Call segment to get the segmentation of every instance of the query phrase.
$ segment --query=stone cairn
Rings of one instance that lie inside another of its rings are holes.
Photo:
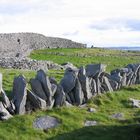
[[[129,86],[135,84],[140,84],[140,64],[129,64],[124,68],[112,70],[110,74],[105,72],[106,65],[100,64],[91,64],[84,67],[78,68],[67,68],[63,77],[59,84],[57,83],[55,79],[47,76],[43,70],[37,71],[36,77],[30,80],[31,90],[27,89],[27,82],[24,76],[20,75],[20,76],[14,78],[13,86],[13,90],[11,95],[11,99],[8,98],[2,87],[2,74],[0,74],[0,91],[1,95],[0,108],[0,120],[6,120],[10,118],[15,114],[19,114],[21,115],[39,109],[43,110],[50,109],[54,107],[69,106],[76,105],[78,106],[86,103],[91,97],[108,92],[112,92],[119,89],[124,86]]]

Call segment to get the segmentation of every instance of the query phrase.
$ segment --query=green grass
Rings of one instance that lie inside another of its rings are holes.
[[[132,108],[129,98],[140,99],[140,85],[136,85],[129,87],[125,87],[121,90],[110,93],[99,95],[95,97],[88,101],[87,107],[83,108],[75,107],[68,108],[64,107],[60,108],[55,108],[51,110],[43,111],[36,111],[31,114],[21,115],[23,116],[17,115],[7,121],[0,121],[0,140],[89,140],[87,139],[94,140],[133,140],[138,139],[140,135],[139,136],[140,126],[138,125],[140,122],[140,109],[136,108]],[[127,52],[113,51],[109,50],[107,51],[99,49],[57,49],[49,49],[51,50],[40,51],[36,51],[32,53],[31,57],[37,59],[51,60],[53,59],[55,60],[54,55],[48,56],[47,51],[51,52],[56,52],[56,51],[74,55],[77,51],[91,56],[93,57],[85,57],[83,62],[83,57],[79,57],[68,59],[67,55],[62,59],[57,57],[61,57],[59,54],[55,56],[57,58],[56,61],[60,63],[66,62],[65,60],[72,62],[78,66],[87,64],[91,62],[97,63],[102,61],[109,65],[107,70],[110,70],[117,67],[121,67],[130,63],[135,63],[139,61],[139,57],[135,55],[131,61],[133,54],[132,52]],[[34,77],[36,72],[32,71],[4,69],[0,69],[0,72],[3,73],[3,87],[6,92],[10,95],[12,88],[13,79],[15,75],[24,74],[27,79],[29,83],[29,79]],[[42,131],[40,130],[34,129],[32,125],[35,118],[44,115],[48,115],[53,116],[59,119],[61,123],[57,128],[51,129],[47,132]],[[55,76],[58,82],[62,77],[64,72],[52,70],[48,72],[48,76]],[[85,120],[94,120],[98,122],[98,126],[88,127],[84,127]],[[112,119],[110,116],[115,113],[123,113],[125,120],[120,120]],[[88,107],[96,108],[97,112],[95,113],[91,113],[87,111]],[[98,58],[97,54],[103,55]],[[127,54],[131,54],[129,56],[126,57]],[[120,54],[125,54],[121,56],[120,58]],[[108,54],[110,56],[104,56]],[[138,55],[140,53],[135,53]],[[123,58],[123,60],[120,59]],[[77,61],[80,60],[80,62]]]
[[[50,49],[40,50],[36,50],[31,53],[30,57],[37,60],[50,60],[56,63],[61,64],[65,63],[66,62],[70,62],[74,64],[74,65],[78,67],[93,63],[102,63],[107,65],[107,70],[109,71],[116,68],[120,68],[130,63],[139,63],[140,61],[140,52],[118,51],[116,50],[98,49],[99,48],[90,49],[75,49],[71,48],[67,49],[63,48],[63,49],[58,48],[56,49]]]

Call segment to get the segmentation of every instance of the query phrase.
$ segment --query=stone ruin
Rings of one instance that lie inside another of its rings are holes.
[[[46,70],[46,65],[48,69],[57,69],[57,70],[62,68],[63,67],[51,61],[41,61],[33,60],[26,57],[29,56],[29,55],[31,51],[39,49],[52,48],[85,48],[86,46],[86,44],[84,44],[72,41],[68,39],[59,38],[53,37],[47,37],[41,34],[33,33],[7,33],[3,34],[0,34],[0,67],[7,68],[22,69],[39,70],[37,69],[41,68],[44,70]]]
[[[136,84],[140,84],[140,64],[129,64],[125,67],[120,69],[115,69],[109,73],[105,72],[106,65],[102,64],[90,64],[85,67],[77,68],[67,68],[65,72],[64,76],[59,83],[53,78],[47,76],[43,70],[37,71],[36,77],[31,79],[29,83],[31,87],[31,91],[27,87],[27,82],[24,76],[20,75],[20,76],[14,78],[13,86],[13,90],[11,94],[11,98],[9,99],[4,91],[2,87],[2,74],[0,74],[0,91],[1,95],[0,108],[0,120],[6,120],[10,118],[15,114],[20,114],[20,115],[24,114],[29,113],[38,109],[45,110],[50,109],[54,107],[68,106],[72,106],[74,105],[79,106],[85,104],[88,100],[97,95],[106,93],[107,92],[112,92],[118,90],[122,87]]]

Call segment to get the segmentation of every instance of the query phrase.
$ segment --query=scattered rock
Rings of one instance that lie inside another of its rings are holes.
[[[39,129],[44,130],[48,130],[48,129],[57,127],[60,123],[61,122],[57,119],[53,117],[49,116],[42,116],[44,117],[40,117],[36,119],[33,123],[33,127]]]
[[[117,113],[112,115],[111,114],[111,118],[118,119],[119,120],[123,120],[124,118],[124,114],[122,113]]]
[[[85,127],[94,126],[96,126],[98,124],[97,121],[94,121],[86,120],[84,124]]]
[[[140,100],[138,100],[130,98],[129,100],[132,102],[132,106],[138,108],[140,108]]]
[[[96,111],[96,109],[94,108],[88,108],[88,111],[92,113],[95,113]]]

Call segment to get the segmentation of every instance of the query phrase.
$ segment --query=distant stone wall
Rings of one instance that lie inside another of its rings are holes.
[[[37,49],[50,48],[82,48],[86,47],[86,45],[81,43],[74,42],[70,40],[61,38],[49,37],[47,37],[41,34],[33,33],[12,33],[6,34],[6,33],[4,34],[0,34],[0,57],[10,57],[8,56],[13,57],[23,57],[29,55],[29,53],[33,50]]]

